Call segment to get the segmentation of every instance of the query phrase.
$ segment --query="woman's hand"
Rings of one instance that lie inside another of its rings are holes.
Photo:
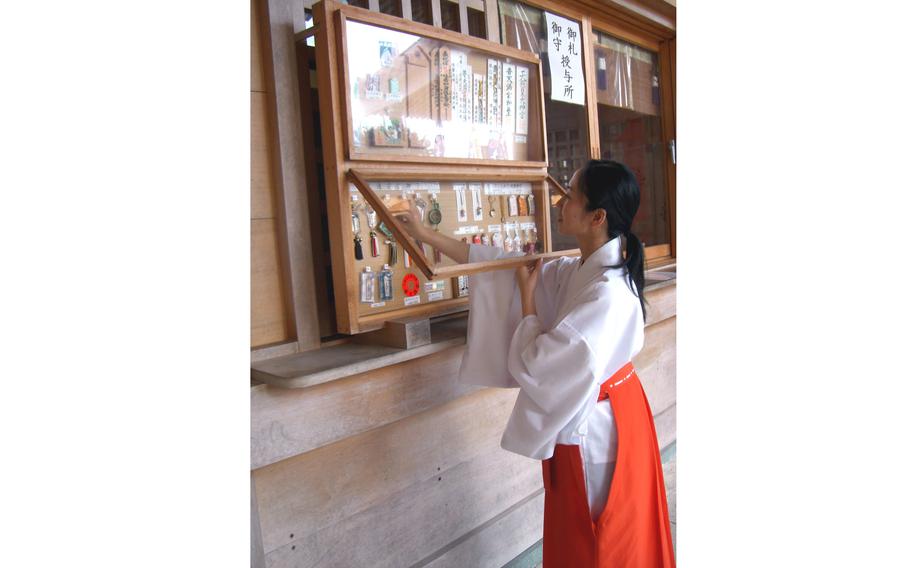
[[[516,278],[518,282],[522,304],[523,316],[536,315],[536,306],[534,296],[543,259],[539,259],[520,266],[516,270]]]
[[[407,233],[416,240],[422,240],[423,233],[426,229],[422,222],[414,199],[409,197],[408,202],[409,209],[405,212],[395,214],[395,216],[401,223]]]

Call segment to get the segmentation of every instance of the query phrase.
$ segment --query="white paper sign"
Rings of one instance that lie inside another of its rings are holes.
[[[529,68],[521,66],[516,66],[517,83],[516,98],[516,125],[515,132],[519,135],[528,135],[528,115],[529,93]]]
[[[579,24],[565,18],[546,12],[547,44],[551,81],[550,100],[561,101],[581,105],[585,104],[585,88],[581,60],[581,41]]]
[[[516,81],[515,64],[505,63],[503,66],[503,100],[502,123],[502,128],[505,133],[510,134],[514,132],[515,128],[515,109]]]
[[[488,107],[487,116],[487,122],[491,128],[497,130],[501,128],[502,114],[501,102],[502,100],[502,87],[501,64],[498,60],[488,59],[487,90],[487,103]]]

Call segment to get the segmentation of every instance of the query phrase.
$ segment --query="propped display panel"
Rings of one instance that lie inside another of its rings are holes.
[[[547,228],[549,199],[542,176],[532,180],[511,180],[470,178],[466,180],[391,179],[375,180],[368,173],[352,172],[348,188],[354,261],[351,271],[357,274],[358,294],[358,318],[441,301],[463,298],[469,294],[470,286],[465,274],[496,268],[508,268],[549,252]],[[505,259],[491,263],[459,264],[425,243],[418,243],[403,234],[394,215],[408,207],[413,199],[423,224],[445,235],[469,243],[497,246],[507,253],[524,253],[524,257]],[[420,270],[424,261],[428,265],[429,271]],[[365,183],[365,190],[357,189]]]

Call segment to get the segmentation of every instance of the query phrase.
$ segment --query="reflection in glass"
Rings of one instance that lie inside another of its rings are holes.
[[[551,100],[550,93],[551,85],[549,63],[547,55],[547,33],[544,12],[537,8],[510,0],[500,0],[499,4],[503,44],[540,55],[543,65],[544,100],[547,130],[548,172],[567,189],[573,173],[587,162],[589,155],[586,106]],[[563,250],[577,248],[574,239],[560,235],[556,229],[557,211],[553,210],[551,216],[553,250]]]
[[[647,246],[668,243],[666,147],[663,143],[660,112],[659,68],[656,54],[597,31],[597,44],[594,51],[596,72],[598,112],[602,159],[614,159],[625,164],[635,173],[641,189],[641,203],[633,230]]]
[[[442,27],[445,29],[456,32],[461,32],[461,26],[459,10],[459,6],[457,2],[450,0],[441,0],[440,4]]]
[[[346,40],[347,70],[350,89],[351,127],[350,135],[354,154],[392,154],[425,157],[461,158],[527,161],[542,161],[542,143],[539,120],[539,83],[536,65],[493,55],[433,39],[348,20]]]

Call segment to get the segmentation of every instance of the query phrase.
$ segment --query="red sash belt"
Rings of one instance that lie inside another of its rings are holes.
[[[617,460],[606,505],[596,523],[592,520],[587,499],[584,466],[578,446],[557,444],[553,457],[542,462],[545,498],[543,549],[543,568],[673,568],[675,563],[660,453],[650,407],[631,361],[615,373],[601,386],[598,400],[610,399],[618,436]]]

